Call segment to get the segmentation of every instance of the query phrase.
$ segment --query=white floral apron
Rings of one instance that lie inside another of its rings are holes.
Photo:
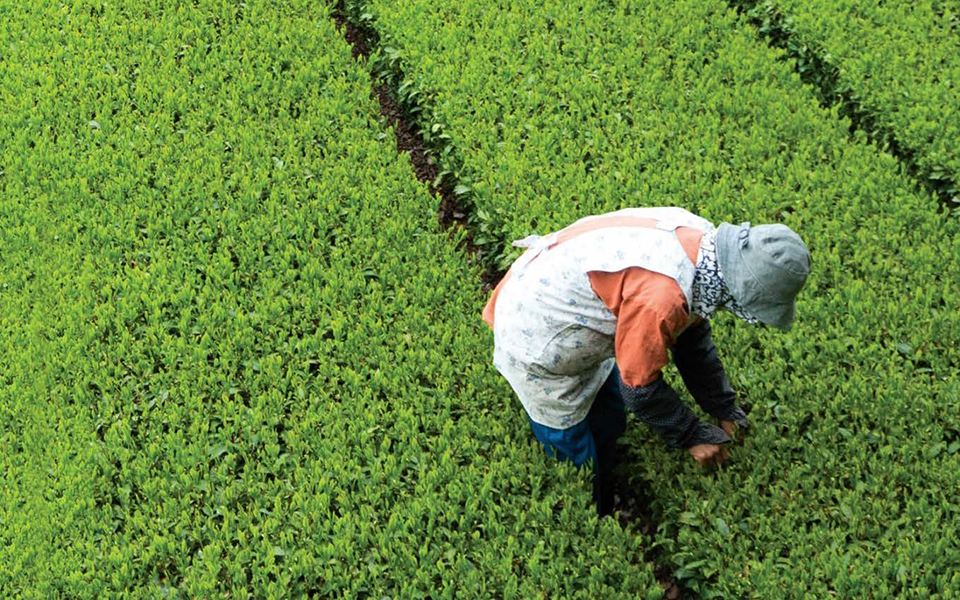
[[[600,228],[580,234],[552,248],[560,232],[541,237],[531,236],[513,244],[528,249],[512,266],[510,279],[503,285],[495,306],[494,325],[495,346],[493,365],[508,380],[533,422],[553,428],[565,429],[575,425],[585,418],[599,389],[614,368],[616,318],[594,292],[587,274],[592,271],[616,272],[633,267],[639,267],[671,277],[678,283],[690,306],[695,269],[675,233],[676,227],[687,226],[707,232],[715,229],[711,223],[683,209],[672,207],[634,208],[582,219],[573,225],[583,224],[598,218],[616,216],[636,217],[656,220],[656,226],[651,228],[634,226]]]

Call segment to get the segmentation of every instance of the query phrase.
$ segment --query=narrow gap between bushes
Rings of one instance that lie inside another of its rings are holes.
[[[437,216],[442,226],[452,233],[462,231],[464,235],[463,245],[471,259],[481,266],[481,278],[485,292],[491,291],[505,274],[483,262],[483,250],[473,242],[474,234],[468,224],[471,208],[461,201],[454,192],[458,183],[453,177],[447,175],[439,186],[435,183],[440,173],[440,166],[424,140],[417,123],[395,98],[389,84],[370,71],[373,87],[373,95],[378,101],[381,114],[394,130],[398,151],[409,155],[418,180],[428,185],[430,190],[441,199]],[[378,42],[376,31],[353,22],[346,17],[341,0],[330,14],[351,47],[353,59],[368,58]]]
[[[373,94],[379,103],[381,113],[393,128],[397,141],[397,150],[410,156],[417,179],[428,184],[432,192],[441,198],[437,219],[450,231],[463,231],[465,248],[475,261],[483,267],[481,274],[485,291],[492,290],[505,273],[483,261],[483,250],[473,243],[474,232],[469,228],[469,217],[472,207],[461,201],[454,192],[458,183],[454,177],[446,176],[440,185],[434,185],[441,168],[420,133],[420,125],[414,116],[423,112],[417,107],[402,107],[395,98],[390,83],[386,83],[372,71],[368,70],[372,80]],[[658,516],[652,512],[650,499],[641,492],[635,493],[625,484],[620,486],[620,493],[615,506],[620,524],[625,530],[642,533],[652,540],[660,526]],[[364,23],[355,22],[345,14],[343,0],[339,1],[330,15],[351,47],[354,59],[368,58],[379,42],[377,32]],[[656,577],[664,591],[666,600],[691,599],[697,596],[675,577],[669,566],[662,560],[660,547],[644,547],[643,560],[652,566]]]
[[[895,131],[888,127],[880,125],[876,118],[855,98],[850,90],[845,90],[840,80],[838,68],[825,60],[822,51],[808,44],[791,29],[788,16],[770,3],[757,0],[726,0],[727,4],[757,29],[760,35],[771,46],[784,50],[787,57],[793,60],[793,67],[804,83],[813,87],[821,107],[828,109],[835,104],[839,105],[841,115],[849,118],[851,136],[861,129],[871,142],[897,159],[921,189],[932,194],[938,199],[941,209],[947,211],[960,211],[960,182],[931,173],[919,166],[917,159],[918,152],[902,146],[897,139]]]

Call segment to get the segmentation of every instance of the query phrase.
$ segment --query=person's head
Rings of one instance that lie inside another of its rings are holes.
[[[762,225],[751,227],[749,221],[738,225],[722,222],[717,230],[717,258],[725,285],[732,299],[727,305],[730,310],[743,318],[755,317],[759,322],[782,329],[789,329],[795,319],[795,298],[802,288],[810,271],[811,257],[802,239],[787,226],[778,224]]]

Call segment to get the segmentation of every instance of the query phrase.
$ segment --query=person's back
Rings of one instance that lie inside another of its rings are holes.
[[[675,231],[679,228],[689,229],[688,245],[696,247],[704,230],[713,231],[710,223],[679,208],[627,209],[581,220],[560,231],[531,241],[533,246],[517,261],[490,301],[494,304],[495,366],[508,378],[535,422],[552,427],[563,427],[583,419],[597,390],[613,369],[615,353],[629,373],[644,370],[629,357],[644,361],[644,348],[615,347],[624,287],[634,289],[624,313],[628,330],[641,330],[650,325],[636,326],[633,320],[668,319],[672,333],[678,333],[688,322],[686,308],[694,273],[695,249],[688,253]]]

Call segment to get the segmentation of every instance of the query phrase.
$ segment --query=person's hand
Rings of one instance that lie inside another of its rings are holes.
[[[718,466],[729,458],[729,454],[723,445],[707,444],[699,444],[689,447],[688,451],[698,463],[707,468]]]
[[[742,441],[745,435],[745,428],[739,426],[734,421],[724,420],[720,420],[719,425],[729,437],[737,442]]]

